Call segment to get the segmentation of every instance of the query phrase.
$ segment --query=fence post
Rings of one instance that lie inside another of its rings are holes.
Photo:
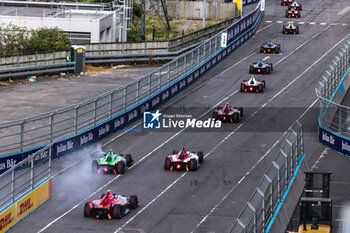
[[[49,154],[48,169],[48,174],[50,178],[51,176],[51,168],[52,154],[52,144],[49,148]]]
[[[277,168],[278,172],[277,178],[278,184],[278,202],[280,202],[281,198],[281,191],[280,176],[280,168],[278,164],[274,161],[271,163]]]
[[[211,51],[212,41],[210,38],[209,43],[209,57],[211,55]]]
[[[169,87],[170,83],[170,64],[166,65],[168,66],[168,77],[167,84]]]
[[[176,59],[176,79],[180,78],[178,76],[178,59]]]
[[[192,50],[191,57],[191,68],[193,68],[194,60],[194,53]]]
[[[55,51],[53,51],[53,64],[55,64]]]
[[[127,90],[128,84],[124,89],[124,96],[123,107],[123,111],[127,110],[126,109],[127,95]]]
[[[148,98],[150,98],[151,94],[151,80],[152,74],[150,74],[149,78],[148,91]]]
[[[34,187],[34,157],[32,156],[31,160],[31,164],[30,173],[31,176],[30,185],[32,191]]]
[[[254,226],[253,230],[254,228],[254,233],[257,233],[257,229],[256,218],[257,220],[256,215],[256,210],[252,204],[248,201],[247,205],[248,205],[250,209],[254,212]]]
[[[263,198],[262,205],[262,227],[263,227],[262,231],[265,232],[265,196],[261,189],[258,186],[257,191]]]
[[[114,91],[110,94],[109,99],[109,118],[113,117],[112,116],[112,97],[114,93]]]
[[[49,142],[50,144],[53,140],[53,124],[55,112],[54,111],[51,115],[50,113],[49,126],[50,124],[49,131]]]
[[[186,73],[186,66],[187,58],[186,60],[187,56],[185,53],[184,58],[184,68],[183,73]]]
[[[23,136],[24,132],[24,125],[26,120],[25,119],[21,122],[20,131],[20,146],[19,151],[22,152],[23,150],[23,142],[24,138],[23,140],[24,134]]]
[[[97,104],[97,99],[99,98],[95,98],[94,100],[93,115],[93,126],[97,125],[96,124],[96,118]]]
[[[140,103],[139,102],[139,86],[140,88],[139,82],[141,81],[137,81],[136,84],[136,104]]]
[[[161,87],[161,69],[159,70],[158,81],[158,91],[160,91]]]
[[[78,105],[75,107],[74,114],[74,134],[77,134],[78,124],[78,118],[77,120],[78,116],[78,110],[80,105]]]
[[[15,189],[15,182],[14,184],[15,180],[15,170],[12,170],[11,175],[11,196],[13,204],[15,201],[14,195]]]

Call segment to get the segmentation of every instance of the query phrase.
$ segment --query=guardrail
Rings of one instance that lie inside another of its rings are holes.
[[[318,120],[319,122],[319,141],[323,144],[334,149],[339,152],[349,156],[350,153],[350,117],[350,108],[346,106],[340,105],[350,85],[350,77],[349,73],[350,69],[350,38],[344,45],[322,76],[315,89],[320,105],[320,111]]]
[[[296,122],[288,131],[286,138],[281,148],[273,162],[269,167],[246,205],[228,232],[233,233],[269,233],[269,225],[273,223],[272,220],[277,210],[277,208],[287,190],[288,186],[293,178],[293,175],[304,153],[302,126],[299,122]]]
[[[144,111],[149,111],[155,109],[193,83],[247,40],[254,35],[264,14],[259,5],[251,13],[225,30],[228,44],[225,48],[221,48],[221,33],[208,40],[165,65],[138,79],[123,86],[78,104],[35,116],[15,121],[0,123],[0,154],[9,156],[0,157],[0,163],[5,165],[0,167],[0,174],[13,166],[7,166],[9,160],[19,162],[39,150],[46,144],[59,140],[53,147],[52,154],[52,159],[56,159],[76,151],[114,133],[139,119]]]
[[[37,75],[53,73],[66,72],[71,72],[75,70],[75,63],[61,63],[57,64],[44,65],[34,66],[30,66],[13,68],[3,69],[0,70],[0,80],[8,80],[9,78],[26,77],[32,75]]]

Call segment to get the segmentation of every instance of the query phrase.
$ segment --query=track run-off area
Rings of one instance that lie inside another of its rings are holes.
[[[51,199],[10,230],[10,232],[47,232],[54,233],[85,232],[150,232],[154,233],[187,232],[227,232],[239,214],[279,149],[288,128],[299,118],[304,127],[304,139],[306,159],[311,168],[319,159],[325,149],[318,142],[317,124],[318,104],[314,89],[322,74],[350,34],[350,17],[342,13],[342,9],[350,5],[346,0],[323,1],[319,0],[301,1],[303,8],[300,19],[285,19],[285,7],[281,6],[279,0],[267,0],[265,16],[256,34],[222,62],[217,65],[202,78],[159,109],[164,114],[174,108],[187,108],[192,115],[205,119],[209,118],[216,107],[228,101],[233,106],[244,107],[244,115],[241,122],[233,124],[223,124],[221,131],[181,129],[176,131],[146,132],[132,130],[120,132],[100,143],[102,150],[106,151],[111,148],[118,153],[131,153],[136,163],[123,175],[98,175],[90,173],[91,160],[96,157],[99,149],[97,145],[53,162],[53,195]],[[100,198],[101,193],[105,193],[109,189],[116,193],[128,196],[134,194],[138,195],[141,206],[120,220],[98,220],[84,217],[83,208],[86,201]],[[165,157],[184,146],[193,151],[203,151],[205,157],[203,165],[195,172],[170,172],[163,169]],[[254,76],[266,80],[266,88],[264,93],[239,93],[240,83],[251,76],[248,72],[250,64],[261,59],[273,63],[274,69],[271,75]],[[270,40],[280,44],[281,48],[280,55],[259,54],[260,45]],[[282,35],[282,24],[293,21],[300,26],[300,35]],[[129,127],[140,129],[140,121]]]

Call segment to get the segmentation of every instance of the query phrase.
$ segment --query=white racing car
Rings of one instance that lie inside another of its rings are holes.
[[[260,80],[254,78],[254,76],[253,76],[247,81],[248,80],[243,80],[243,82],[241,84],[240,91],[243,92],[255,92],[260,93],[264,92],[265,85],[265,81],[264,80],[260,81]]]
[[[167,156],[165,159],[164,168],[166,170],[177,170],[196,171],[199,167],[204,161],[203,151],[195,152],[193,152],[189,151],[184,148],[183,147],[180,151],[174,150],[172,154]]]

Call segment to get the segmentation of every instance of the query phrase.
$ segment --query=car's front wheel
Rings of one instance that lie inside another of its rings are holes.
[[[124,174],[125,172],[125,164],[123,162],[119,161],[116,166],[117,168],[117,173],[120,174]]]
[[[170,157],[166,157],[165,159],[164,168],[166,170],[170,170],[171,166],[171,162],[169,158]]]
[[[98,169],[98,165],[99,166],[96,160],[93,160],[92,162],[91,169],[92,174],[93,173],[97,173]]]
[[[129,203],[130,201],[130,208],[132,209],[136,209],[138,206],[138,197],[135,195],[131,195],[130,198]]]
[[[126,154],[125,156],[126,162],[126,164],[129,168],[132,164],[133,160],[131,154]]]
[[[189,162],[189,170],[192,171],[196,171],[197,169],[197,160],[195,159],[191,159]]]
[[[112,217],[116,219],[121,219],[122,217],[122,206],[118,204],[116,206],[115,204],[112,208]]]
[[[84,208],[84,217],[90,217],[91,215],[91,210],[88,204],[88,202],[86,202]]]

